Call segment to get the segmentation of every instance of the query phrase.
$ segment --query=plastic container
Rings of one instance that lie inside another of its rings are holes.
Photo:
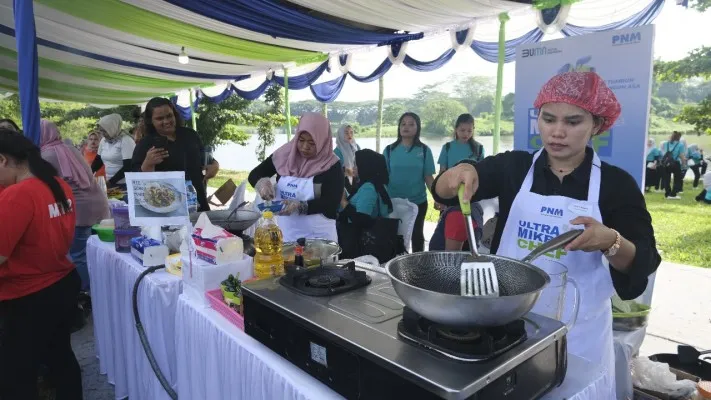
[[[221,289],[217,289],[206,292],[205,295],[209,302],[212,308],[241,330],[244,331],[244,317],[231,308],[224,302]]]
[[[111,208],[111,214],[114,221],[114,225],[117,230],[123,230],[136,229],[131,226],[129,218],[129,210],[127,206],[113,205]]]
[[[272,211],[265,211],[257,226],[254,239],[256,251],[254,262],[254,274],[259,279],[267,278],[284,274],[284,259],[282,254],[283,240],[282,232],[274,219]]]
[[[193,213],[197,212],[198,208],[198,203],[197,194],[196,190],[191,181],[186,181],[186,193],[188,208],[189,213]]]
[[[113,232],[115,239],[115,248],[116,252],[125,253],[131,253],[131,239],[141,236],[141,229],[129,229],[125,230],[115,229]]]
[[[114,233],[114,226],[104,226],[97,224],[91,227],[97,234],[100,240],[104,242],[112,242],[115,240]]]

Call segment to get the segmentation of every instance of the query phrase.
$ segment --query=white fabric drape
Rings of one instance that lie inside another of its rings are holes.
[[[369,0],[292,0],[292,2],[320,12],[348,20],[356,21],[365,24],[413,32],[424,32],[469,24],[473,19],[489,16],[495,16],[502,12],[526,8],[530,8],[530,5],[500,0],[440,0],[435,2],[427,0],[393,1]]]
[[[338,394],[240,330],[211,308],[204,308],[183,294],[179,299],[176,315],[177,376],[179,398],[189,400],[217,399],[222,400],[303,400],[312,399],[316,400],[343,399]]]
[[[90,277],[96,350],[101,373],[107,375],[109,382],[115,385],[116,400],[124,398],[160,400],[169,398],[151,368],[137,334],[132,309],[132,290],[136,279],[144,269],[128,254],[114,252],[114,244],[99,241],[97,236],[92,236],[87,243],[87,260]],[[140,286],[138,296],[141,320],[159,366],[174,388],[176,381],[175,312],[182,282],[179,278],[161,270],[145,277]]]

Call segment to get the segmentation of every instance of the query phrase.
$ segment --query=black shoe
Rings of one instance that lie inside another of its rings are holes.
[[[92,305],[91,298],[89,294],[89,292],[85,292],[83,291],[79,293],[78,298],[78,303],[83,309],[87,317],[91,314],[92,310]]]

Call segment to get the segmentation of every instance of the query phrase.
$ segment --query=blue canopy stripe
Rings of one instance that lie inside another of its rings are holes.
[[[319,101],[325,103],[329,103],[334,101],[340,93],[344,85],[347,75],[344,74],[337,78],[330,81],[325,82],[318,84],[311,85],[310,88],[312,95]]]
[[[514,61],[515,57],[515,50],[517,46],[540,42],[544,35],[544,33],[538,28],[536,28],[517,38],[505,41],[505,61],[506,63]],[[498,51],[498,42],[486,42],[474,40],[471,45],[473,51],[488,62],[497,63]]]
[[[420,39],[424,33],[410,34],[380,33],[358,28],[313,16],[275,0],[203,0],[199,1],[191,0],[164,0],[169,3],[203,16],[231,25],[271,36],[310,42],[356,45],[370,45],[374,44],[383,45],[397,42]]]
[[[662,10],[665,0],[652,0],[652,2],[646,7],[637,13],[623,20],[617,22],[613,22],[599,27],[584,27],[571,24],[567,24],[561,31],[565,36],[576,36],[591,33],[600,32],[608,30],[620,29],[645,25],[652,23]]]
[[[15,25],[17,29],[16,42],[17,54],[18,84],[22,118],[23,133],[39,147],[40,141],[40,112],[38,95],[39,91],[38,61],[34,14],[32,1],[14,0],[13,7]]]

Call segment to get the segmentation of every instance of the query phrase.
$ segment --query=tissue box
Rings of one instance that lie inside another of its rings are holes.
[[[192,260],[192,275],[191,270],[190,261],[185,255],[182,259],[182,266],[183,292],[199,303],[205,306],[209,306],[209,302],[205,293],[211,290],[220,289],[220,282],[227,278],[231,274],[240,278],[243,282],[253,277],[253,261],[251,257],[244,255],[242,260],[224,264],[216,265],[194,258]]]
[[[196,249],[196,254],[199,259],[215,265],[233,262],[241,260],[244,256],[242,239],[224,230],[219,234],[208,238],[202,236],[202,229],[195,228],[192,236]]]
[[[165,264],[166,257],[169,255],[169,251],[167,247],[156,240],[141,236],[131,239],[131,253],[143,266],[147,267],[163,265]]]

